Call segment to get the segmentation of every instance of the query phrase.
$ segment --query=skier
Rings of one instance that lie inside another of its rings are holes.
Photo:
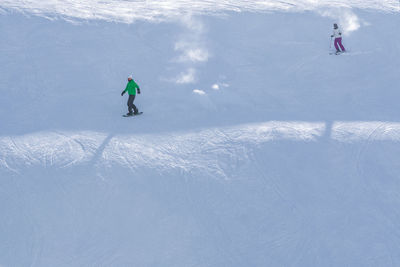
[[[129,95],[129,97],[127,102],[128,108],[128,113],[125,115],[128,116],[136,115],[140,114],[137,108],[133,103],[136,95],[136,93],[140,94],[140,89],[136,82],[133,79],[132,75],[129,75],[128,78],[128,82],[126,87],[124,91],[122,91],[121,96],[123,96],[127,91]],[[132,113],[132,108],[135,111],[133,112]]]
[[[340,52],[344,52],[346,51],[343,45],[342,44],[342,38],[341,36],[342,34],[337,24],[335,22],[334,26],[333,35],[331,35],[331,39],[333,37],[335,37],[334,41],[334,45],[336,49],[336,54],[339,54]],[[339,48],[340,46],[340,50]]]

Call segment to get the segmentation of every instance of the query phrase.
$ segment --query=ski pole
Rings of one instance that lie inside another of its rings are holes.
[[[331,35],[330,44],[329,50],[331,50],[332,41],[332,37]]]

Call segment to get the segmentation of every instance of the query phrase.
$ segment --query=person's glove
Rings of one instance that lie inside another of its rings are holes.
[[[331,35],[331,39],[333,36],[335,35]]]
[[[141,88],[137,88],[137,93],[140,94],[141,94],[140,89]]]
[[[122,97],[125,93],[125,91],[122,91],[121,95]]]
[[[340,36],[342,33],[339,33]]]

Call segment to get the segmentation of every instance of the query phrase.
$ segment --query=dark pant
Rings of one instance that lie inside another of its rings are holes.
[[[133,104],[135,97],[135,95],[129,95],[128,102],[127,101],[128,109],[129,113],[132,113],[132,108],[134,111],[134,113],[138,113],[138,111],[137,107]]]

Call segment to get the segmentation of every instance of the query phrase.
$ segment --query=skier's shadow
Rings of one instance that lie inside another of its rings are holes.
[[[115,135],[116,134],[110,134],[103,140],[102,144],[98,147],[91,160],[89,163],[90,166],[94,166],[101,158],[106,147],[107,147],[111,140]]]
[[[321,137],[321,141],[325,142],[323,143],[329,143],[331,141],[332,135],[333,120],[329,120],[325,122],[325,129],[324,133]]]

